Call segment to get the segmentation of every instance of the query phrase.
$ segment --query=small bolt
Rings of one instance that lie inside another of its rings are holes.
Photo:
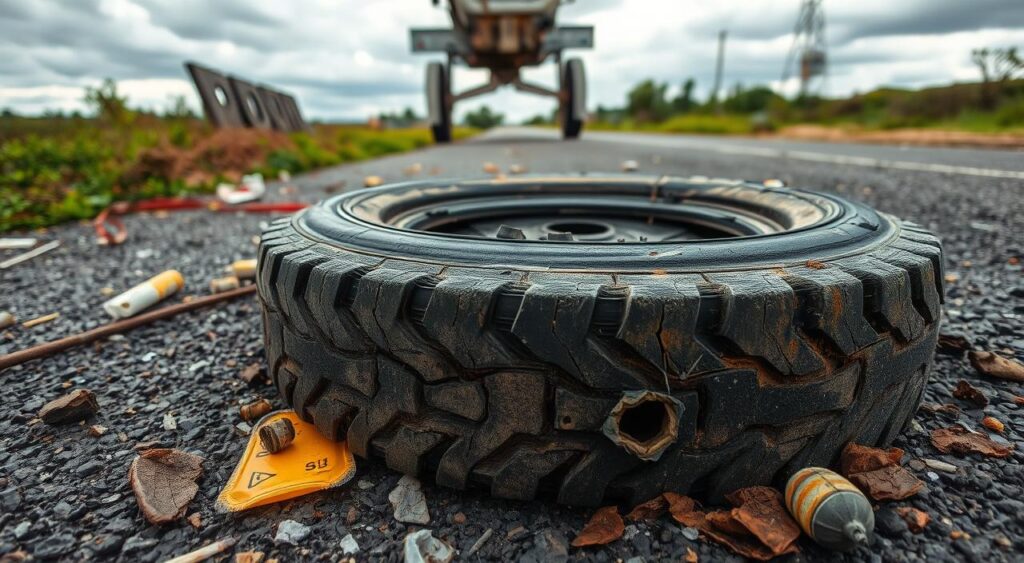
[[[496,235],[497,238],[502,239],[523,240],[527,239],[522,230],[517,228],[506,225],[501,225]]]

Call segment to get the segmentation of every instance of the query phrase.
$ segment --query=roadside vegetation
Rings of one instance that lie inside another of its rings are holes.
[[[0,232],[16,229],[41,227],[69,220],[91,218],[114,201],[210,193],[219,181],[237,182],[244,173],[259,172],[271,180],[284,170],[293,173],[422,148],[433,142],[427,128],[375,128],[359,125],[313,124],[309,132],[288,134],[250,129],[216,130],[193,114],[181,99],[162,115],[131,109],[112,81],[106,81],[101,87],[87,89],[84,97],[91,110],[89,115],[50,114],[42,117],[23,117],[6,110],[0,114]],[[470,128],[456,128],[456,139],[473,134]]]

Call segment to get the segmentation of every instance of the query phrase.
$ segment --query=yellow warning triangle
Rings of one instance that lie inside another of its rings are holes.
[[[264,416],[253,428],[245,451],[239,463],[218,498],[217,509],[233,512],[297,497],[343,484],[354,476],[356,468],[354,460],[346,442],[331,441],[319,434],[314,426],[303,421],[292,411],[277,411]],[[259,428],[281,418],[287,418],[294,425],[295,437],[291,445],[274,454],[270,454],[261,445],[258,435]]]

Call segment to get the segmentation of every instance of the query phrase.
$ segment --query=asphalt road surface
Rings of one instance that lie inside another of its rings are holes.
[[[409,527],[394,520],[387,495],[401,477],[377,463],[358,460],[358,475],[345,487],[235,515],[216,513],[213,502],[242,453],[247,438],[238,433],[238,405],[261,395],[283,405],[267,383],[244,384],[237,376],[244,366],[262,361],[261,329],[255,299],[245,298],[207,310],[191,313],[0,373],[0,555],[22,550],[40,559],[154,561],[187,552],[220,537],[238,538],[237,551],[260,551],[283,560],[339,560],[342,539],[350,533],[360,546],[359,559],[399,560]],[[505,129],[466,142],[303,175],[291,181],[298,193],[283,193],[272,183],[270,199],[316,201],[332,191],[358,188],[369,173],[393,182],[428,177],[480,177],[485,160],[506,169],[516,163],[533,172],[618,172],[621,161],[637,160],[640,173],[779,180],[856,199],[928,227],[944,240],[949,278],[943,334],[963,335],[975,350],[1000,350],[1024,359],[1024,233],[1024,153],[752,140],[709,137],[587,133],[577,142],[561,142],[548,130]],[[881,504],[874,545],[838,559],[883,561],[1007,561],[1024,559],[1024,426],[1014,397],[1024,394],[1023,385],[979,376],[960,353],[939,353],[925,398],[926,406],[953,403],[961,410],[923,408],[896,445],[908,451],[903,463],[928,485],[925,491],[906,501]],[[179,268],[188,282],[185,294],[202,295],[228,262],[256,255],[252,238],[269,217],[187,212],[128,217],[129,241],[118,247],[98,247],[88,224],[66,224],[39,235],[63,241],[60,249],[0,273],[0,307],[23,320],[57,311],[59,319],[30,329],[17,326],[0,333],[0,355],[105,323],[103,287],[123,290],[166,268]],[[448,540],[463,553],[490,527],[494,534],[472,559],[536,561],[585,558],[597,560],[680,560],[691,548],[705,561],[736,558],[667,520],[629,525],[625,538],[602,548],[573,549],[567,546],[591,513],[542,501],[508,502],[424,484],[434,535]],[[184,521],[151,527],[142,519],[126,477],[137,444],[152,441],[202,455],[205,470],[187,513],[200,515],[198,528]],[[993,437],[1016,447],[1007,459],[943,455],[930,445],[928,431],[958,421],[977,429],[984,414],[1006,423],[1005,433]],[[85,425],[50,426],[34,419],[42,404],[76,387],[95,391],[100,412]],[[273,543],[278,523],[289,518],[310,527],[312,533],[295,546]],[[964,378],[987,394],[990,404],[981,409],[950,396],[954,384]],[[907,505],[927,512],[932,522],[921,533],[913,534],[895,510]],[[834,557],[804,538],[797,560]],[[87,424],[104,425],[109,431],[97,438],[87,433]],[[403,170],[420,163],[422,172],[407,176]],[[176,430],[163,426],[167,413],[175,419]]]

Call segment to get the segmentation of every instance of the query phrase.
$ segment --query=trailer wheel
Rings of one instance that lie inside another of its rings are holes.
[[[586,113],[586,86],[583,62],[577,58],[568,60],[563,66],[562,72],[560,114],[562,122],[562,133],[564,139],[574,139],[578,137],[582,129]]]
[[[436,143],[447,143],[451,141],[451,107],[449,102],[450,94],[450,80],[449,71],[443,63],[437,62],[432,62],[427,65],[426,72],[426,90],[428,117],[433,138]]]
[[[356,455],[382,460],[388,467],[458,489],[483,487],[496,497],[527,499],[541,496],[576,505],[645,501],[667,490],[716,501],[739,487],[783,483],[796,469],[833,464],[847,442],[886,446],[912,418],[922,396],[938,337],[943,257],[939,241],[921,227],[835,196],[721,180],[584,176],[403,184],[343,194],[271,224],[260,239],[258,281],[269,372],[286,402],[330,439],[345,440]]]

